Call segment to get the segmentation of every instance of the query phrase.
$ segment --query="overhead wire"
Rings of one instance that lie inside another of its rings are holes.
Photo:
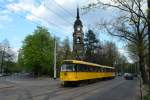
[[[15,11],[11,11],[13,14],[25,20],[26,20],[26,17],[20,14],[16,13],[13,12]],[[28,21],[35,24],[38,26],[45,26],[41,24],[34,21]],[[60,30],[60,27],[56,27],[56,28],[65,33],[65,31],[64,30]],[[1,9],[8,9],[3,7],[2,7],[0,6]],[[56,29],[55,31],[57,31]],[[69,36],[68,34],[67,36]],[[50,26],[50,28],[51,28],[51,27]]]
[[[71,12],[66,9],[61,5],[54,0],[53,1],[57,6],[61,8],[71,16],[74,17],[74,16]]]
[[[49,22],[46,24],[51,24],[53,25],[48,25],[51,26],[54,25],[56,28],[60,30],[60,28],[62,32],[66,33],[63,28],[54,23],[52,23],[52,22],[48,20],[44,20],[43,18],[36,15],[25,9],[24,9],[21,7],[14,5],[13,3],[6,0],[8,4],[9,3],[13,4],[13,6],[18,7],[20,9],[24,10],[26,12],[31,14],[37,18],[46,22]],[[11,12],[15,14],[21,18],[22,18],[26,20],[26,17],[17,13],[14,13],[12,10]],[[29,21],[37,25],[43,26],[45,26],[34,21]],[[0,7],[2,9],[6,9],[8,8]],[[69,36],[68,34],[67,36]],[[52,27],[50,27],[50,28],[51,28]]]
[[[38,16],[33,13],[31,13],[31,12],[27,10],[22,8],[23,7],[17,6],[12,3],[13,7],[14,5],[15,7],[25,11],[26,12],[31,14],[35,17],[46,22],[49,22],[47,24],[51,24],[55,26],[56,26],[56,28],[60,30],[60,29],[63,30],[65,30],[63,28],[52,22],[48,20],[44,20],[42,17]],[[8,0],[8,2],[9,2],[9,1]],[[42,26],[43,26],[43,25],[42,24]],[[52,25],[50,25],[50,26],[51,26]]]
[[[59,14],[57,13],[52,9],[51,10],[48,6],[47,7],[45,3],[44,6],[44,7],[48,9],[48,11],[59,17],[61,19],[67,23],[72,25],[73,24],[69,21],[65,19],[67,18],[65,18]],[[37,4],[41,4],[42,3],[38,0],[35,1],[39,3]]]
[[[9,11],[21,18],[26,20],[27,19],[23,16],[17,13],[14,13],[14,11]],[[36,22],[32,21],[29,21],[39,26],[44,26]],[[3,7],[2,7],[0,6],[1,9],[8,9]]]

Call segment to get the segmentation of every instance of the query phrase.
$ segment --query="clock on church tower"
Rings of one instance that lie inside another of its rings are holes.
[[[82,29],[83,27],[82,23],[80,19],[79,12],[79,8],[77,8],[77,15],[76,19],[74,23],[74,27],[73,38],[73,52],[79,55],[76,55],[81,58],[82,54],[83,56],[84,48],[84,43],[83,38],[84,40],[84,34]]]
[[[77,27],[77,31],[80,31],[82,29],[79,27]]]

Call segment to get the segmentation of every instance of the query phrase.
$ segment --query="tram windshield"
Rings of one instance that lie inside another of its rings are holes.
[[[61,71],[75,71],[75,64],[63,64],[61,67]]]

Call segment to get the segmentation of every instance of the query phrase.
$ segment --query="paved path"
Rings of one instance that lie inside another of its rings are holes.
[[[79,87],[61,87],[60,85],[60,81],[58,80],[51,80],[47,78],[48,79],[36,80],[24,80],[26,81],[20,80],[15,81],[11,80],[11,81],[8,80],[3,83],[14,85],[12,87],[4,88],[0,89],[0,100],[139,100],[139,81],[137,80],[125,80],[122,78],[118,78],[111,80],[103,81],[91,84],[85,85],[83,85]]]

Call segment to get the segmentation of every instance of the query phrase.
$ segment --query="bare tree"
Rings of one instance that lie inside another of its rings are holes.
[[[15,53],[13,51],[10,47],[9,42],[6,38],[5,41],[4,39],[0,45],[0,73],[3,73],[1,74],[6,73],[7,73],[9,68],[7,67],[9,67],[9,63],[12,62],[14,62],[15,57]]]
[[[107,8],[111,7],[119,10],[122,11],[120,15],[117,15],[120,17],[117,17],[112,23],[112,20],[108,22],[103,22],[103,24],[101,24],[107,31],[109,33],[113,36],[115,36],[120,37],[120,38],[125,40],[125,41],[134,43],[138,47],[137,51],[138,51],[139,62],[140,70],[142,74],[142,78],[144,83],[148,82],[147,81],[147,76],[145,71],[144,60],[144,55],[145,45],[142,45],[147,43],[147,18],[146,14],[143,9],[144,8],[145,0],[111,0],[111,2],[109,3],[104,3],[99,0],[96,0],[98,1],[94,3],[90,3],[87,7],[84,8],[85,10],[95,8]]]

